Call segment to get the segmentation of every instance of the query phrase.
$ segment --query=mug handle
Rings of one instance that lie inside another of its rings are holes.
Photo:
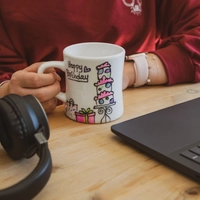
[[[47,62],[46,62],[40,65],[40,67],[38,69],[38,73],[41,74],[45,71],[45,69],[52,67],[58,68],[62,70],[64,72],[65,72],[65,68],[64,63],[63,61],[49,61]],[[62,92],[60,92],[56,95],[56,99],[57,98],[62,101],[65,102],[66,102],[66,94]]]

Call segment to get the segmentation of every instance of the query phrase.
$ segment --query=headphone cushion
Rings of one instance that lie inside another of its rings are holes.
[[[39,123],[36,119],[33,123],[32,118],[37,118],[37,117],[36,115],[35,117],[33,112],[29,113],[29,111],[27,107],[28,103],[25,100],[25,98],[24,98],[14,94],[3,97],[0,101],[0,140],[2,145],[12,159],[20,159],[24,157],[26,157],[26,152],[32,147],[34,143],[34,139],[32,137],[39,127]]]

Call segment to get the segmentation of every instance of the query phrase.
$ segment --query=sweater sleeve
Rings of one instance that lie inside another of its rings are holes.
[[[168,78],[168,85],[190,82],[200,82],[200,1],[192,0],[165,0],[161,1],[158,1],[157,10],[157,18],[158,38],[157,49],[154,53],[158,55],[162,61],[165,67]]]
[[[14,72],[22,69],[26,67],[27,65],[25,59],[24,60],[22,56],[20,56],[12,44],[12,42],[10,39],[3,22],[2,16],[0,14],[0,83],[6,80],[9,80]]]

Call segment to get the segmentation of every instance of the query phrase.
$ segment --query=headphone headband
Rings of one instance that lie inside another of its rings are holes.
[[[1,190],[0,191],[0,199],[2,200],[21,199],[27,199],[25,200],[31,199],[43,189],[50,177],[52,169],[52,163],[50,153],[47,144],[42,144],[42,145],[39,152],[38,152],[40,159],[35,169],[24,179],[18,183],[8,188]],[[43,173],[42,175],[40,174]]]

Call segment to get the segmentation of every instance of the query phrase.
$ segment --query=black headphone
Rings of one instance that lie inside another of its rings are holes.
[[[36,152],[39,157],[39,161],[37,165],[33,171],[25,178],[18,183],[2,190],[0,190],[0,200],[11,200],[16,199],[23,200],[27,200],[31,199],[39,193],[48,181],[51,174],[52,168],[52,162],[50,152],[49,152],[47,140],[49,139],[49,131],[50,133],[47,117],[41,105],[37,99],[31,95],[29,95],[22,97],[14,94],[10,94],[0,99],[0,141],[5,150],[12,159],[17,160],[24,158],[31,158]]]

